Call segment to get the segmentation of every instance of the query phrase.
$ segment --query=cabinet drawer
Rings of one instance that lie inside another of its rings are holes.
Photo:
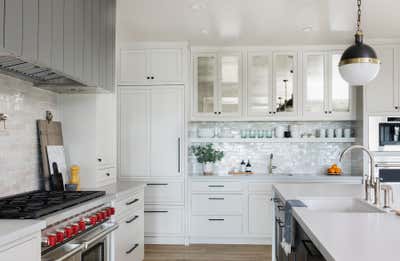
[[[191,216],[191,235],[201,235],[208,236],[212,235],[216,236],[218,235],[222,236],[231,235],[237,235],[241,234],[243,229],[242,218],[241,216]]]
[[[243,202],[243,196],[241,195],[208,194],[207,194],[193,194],[192,197],[192,214],[197,215],[205,214],[210,215],[220,215],[224,214],[229,215],[238,215],[242,214]]]
[[[183,203],[184,199],[184,186],[182,182],[148,182],[145,188],[145,203]]]
[[[262,193],[264,192],[268,193],[272,192],[272,183],[249,183],[248,188],[249,192],[258,192]]]
[[[218,182],[214,181],[210,182],[205,182],[201,181],[203,182],[192,182],[192,192],[238,192],[242,191],[242,186],[240,182],[225,182],[227,181],[222,182]]]
[[[135,194],[128,196],[122,200],[118,200],[115,204],[116,214],[118,219],[129,213],[131,213],[136,209],[143,209],[144,203],[143,197],[143,193],[135,193]]]
[[[97,187],[102,186],[108,185],[116,182],[116,169],[114,168],[107,168],[105,169],[97,170],[97,181],[96,179]]]
[[[115,234],[115,252],[116,260],[122,261],[129,260],[143,260],[144,252],[144,240],[143,223],[144,221],[143,212],[139,212],[132,215],[130,215],[120,221],[119,222],[120,226]]]
[[[145,224],[144,226],[145,236],[151,236],[163,234],[182,234],[184,229],[184,212],[182,207],[175,207],[167,206],[169,207],[157,206],[146,206],[145,211]]]

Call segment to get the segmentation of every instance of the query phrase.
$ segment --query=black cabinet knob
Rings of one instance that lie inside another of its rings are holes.
[[[105,175],[109,177],[110,175],[110,173],[105,173],[107,174]]]
[[[271,110],[269,113],[270,114],[272,114]]]
[[[154,79],[154,76],[149,77],[152,79]]]
[[[218,112],[219,116],[221,113],[222,112]]]
[[[399,109],[399,106],[397,106],[393,107],[397,110]]]
[[[214,112],[214,114],[217,114],[217,112]]]
[[[325,114],[329,113],[327,112],[329,111],[325,111]]]
[[[150,79],[149,75],[148,77],[145,78]]]
[[[100,158],[96,159],[99,161],[97,162],[102,162],[102,159]]]

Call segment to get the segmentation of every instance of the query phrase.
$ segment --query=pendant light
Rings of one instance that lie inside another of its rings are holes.
[[[380,67],[380,61],[372,47],[363,43],[363,33],[360,27],[361,25],[361,0],[357,0],[358,13],[357,14],[357,30],[355,36],[355,44],[347,48],[344,52],[341,58],[339,65],[339,71],[343,79],[353,86],[361,86],[366,84],[374,79],[377,75],[379,71]]]

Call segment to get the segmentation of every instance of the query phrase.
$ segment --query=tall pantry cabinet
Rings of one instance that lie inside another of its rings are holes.
[[[144,230],[146,243],[184,243],[184,187],[185,119],[184,115],[185,77],[185,63],[187,48],[186,44],[157,44],[157,45],[139,43],[123,47],[119,50],[118,73],[118,174],[120,180],[142,181],[146,183],[144,199],[145,203],[145,219]]]

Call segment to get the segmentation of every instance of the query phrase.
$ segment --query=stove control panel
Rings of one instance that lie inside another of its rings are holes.
[[[57,246],[70,240],[75,237],[80,235],[104,222],[108,221],[115,213],[115,208],[111,207],[105,207],[93,210],[74,217],[69,218],[57,224],[48,227],[42,231],[42,250]]]

